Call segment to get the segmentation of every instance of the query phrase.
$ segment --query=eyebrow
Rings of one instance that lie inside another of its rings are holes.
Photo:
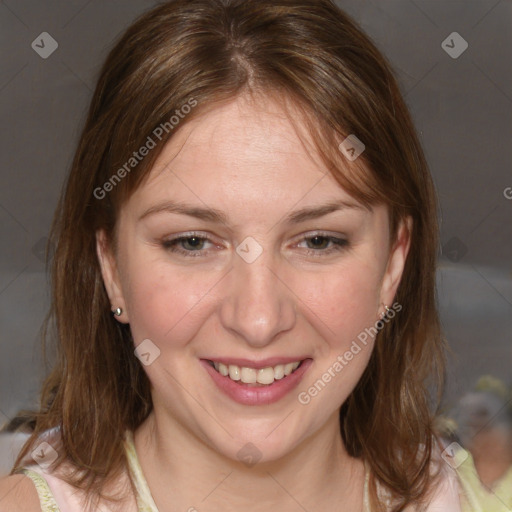
[[[229,223],[227,216],[223,211],[213,208],[207,208],[199,207],[185,203],[179,203],[171,201],[166,202],[153,206],[146,210],[139,218],[139,222],[148,216],[160,213],[172,213],[190,216],[201,220],[225,224]],[[355,210],[371,211],[372,210],[358,203],[343,201],[332,201],[323,205],[312,207],[306,207],[291,213],[285,217],[284,222],[291,224],[297,224],[305,221],[319,218],[334,212],[348,209]]]

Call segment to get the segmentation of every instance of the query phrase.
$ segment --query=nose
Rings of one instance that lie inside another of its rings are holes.
[[[223,327],[236,335],[250,345],[257,348],[262,348],[270,343],[281,333],[291,330],[296,323],[296,304],[293,293],[285,275],[279,275],[279,270],[266,255],[265,250],[255,262],[248,263],[236,255],[232,269],[227,276],[229,280],[226,289],[226,294],[223,299],[220,309],[220,317]]]

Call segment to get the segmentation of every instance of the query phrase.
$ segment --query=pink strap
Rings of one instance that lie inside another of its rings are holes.
[[[434,449],[431,464],[431,472],[435,473],[436,469],[440,471],[440,481],[435,491],[434,496],[426,512],[462,512],[460,497],[461,489],[459,480],[456,471],[443,459],[442,454],[443,446],[439,446],[437,441]]]
[[[459,490],[459,485],[457,477],[455,473],[451,468],[447,468],[444,472],[445,476],[440,483],[435,493],[434,497],[427,510],[427,512],[461,512],[461,508]]]
[[[59,478],[49,473],[43,472],[42,476],[45,478],[57,504],[59,506],[60,512],[82,512],[84,509],[84,505],[81,496],[83,495],[81,491],[77,490]]]

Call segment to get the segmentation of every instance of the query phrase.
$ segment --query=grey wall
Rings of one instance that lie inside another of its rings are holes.
[[[512,51],[512,2],[508,0],[444,1],[398,0],[368,1],[352,0],[337,2],[363,26],[393,63],[418,127],[438,189],[442,214],[442,240],[445,254],[440,258],[439,295],[443,325],[454,354],[449,367],[447,398],[449,403],[467,389],[481,373],[492,373],[511,383],[512,343],[512,188]],[[34,405],[43,371],[38,332],[48,306],[48,289],[41,252],[63,180],[68,169],[98,68],[114,38],[140,13],[156,3],[142,0],[110,1],[7,0],[0,2],[0,34],[2,49],[0,68],[1,131],[0,206],[0,425],[20,408]],[[31,45],[36,41],[40,53],[49,52],[53,44],[47,36],[40,42],[43,31],[50,34],[59,47],[44,60]],[[459,57],[462,40],[447,37],[457,31],[469,46]]]

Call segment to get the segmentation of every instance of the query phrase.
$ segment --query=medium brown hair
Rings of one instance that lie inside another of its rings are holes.
[[[377,481],[396,498],[395,512],[425,500],[434,481],[428,471],[434,447],[432,420],[432,391],[442,387],[443,347],[435,299],[435,269],[438,247],[437,206],[432,180],[416,132],[389,63],[357,25],[330,0],[174,0],[155,7],[130,26],[109,54],[99,76],[86,121],[54,221],[51,240],[55,248],[52,264],[52,304],[45,341],[49,339],[50,326],[55,326],[57,361],[44,385],[35,430],[16,461],[14,472],[37,438],[46,428],[61,427],[62,449],[57,464],[67,459],[84,474],[68,478],[71,484],[99,497],[106,483],[115,480],[127,466],[121,440],[126,429],[135,430],[153,409],[148,378],[135,355],[129,327],[114,320],[97,258],[95,233],[102,228],[113,241],[119,208],[147,176],[165,143],[189,120],[242,94],[278,94],[297,109],[329,171],[348,192],[366,205],[386,203],[390,215],[391,239],[395,240],[400,219],[412,218],[411,245],[396,298],[404,309],[380,331],[365,373],[340,410],[341,435],[349,453],[366,461],[371,468],[371,498],[374,510],[381,510],[376,489]],[[177,126],[166,131],[148,155],[98,198],[104,186],[161,125],[192,99],[198,104]],[[363,154],[349,165],[337,145],[352,133],[366,144]]]

